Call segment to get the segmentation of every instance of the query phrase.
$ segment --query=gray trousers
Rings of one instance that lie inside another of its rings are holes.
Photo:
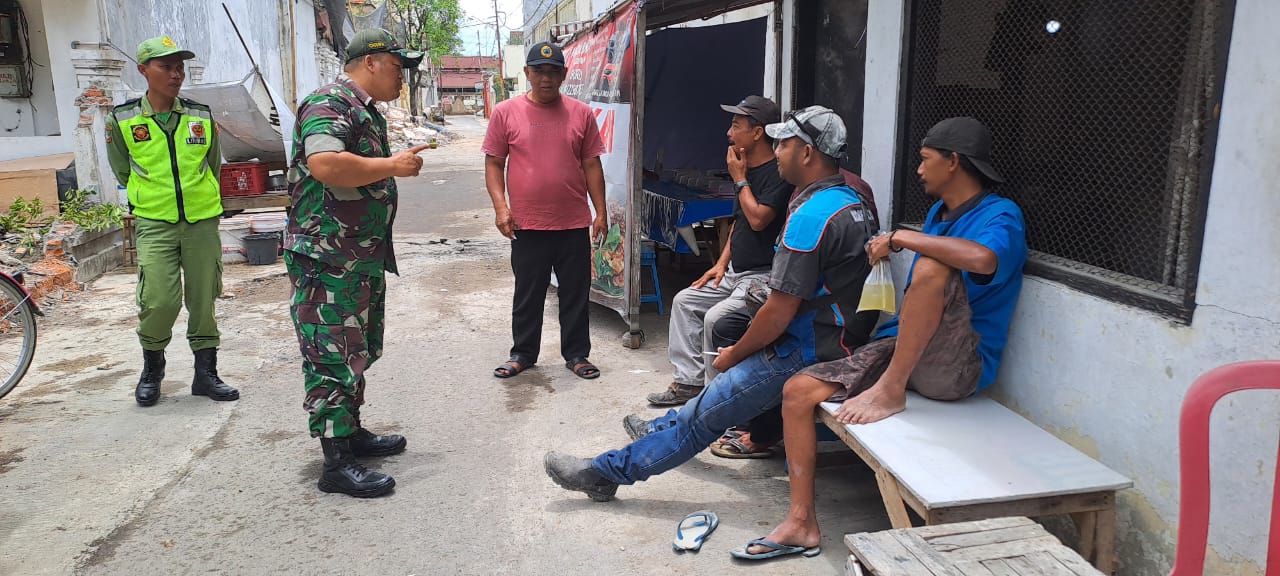
[[[711,344],[712,328],[719,319],[730,313],[746,310],[745,295],[746,279],[762,275],[767,282],[768,271],[736,272],[731,267],[718,286],[714,287],[709,283],[700,288],[687,288],[680,291],[673,299],[669,329],[669,359],[674,368],[673,381],[690,386],[702,386],[714,379],[717,373],[711,364],[714,358],[703,354],[704,350],[714,351]]]

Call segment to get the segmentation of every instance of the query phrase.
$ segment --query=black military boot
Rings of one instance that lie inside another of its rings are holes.
[[[220,379],[217,373],[216,365],[217,359],[217,348],[210,348],[194,351],[195,363],[195,372],[192,385],[192,395],[206,396],[215,401],[229,401],[238,400],[239,396],[238,390],[228,385]]]
[[[352,411],[356,421],[357,431],[349,438],[354,455],[358,458],[389,456],[403,452],[408,444],[405,437],[401,435],[378,435],[364,428],[360,418],[360,409],[355,407]]]
[[[153,351],[143,350],[144,364],[142,374],[135,390],[135,399],[140,406],[150,406],[156,404],[160,395],[160,387],[164,376],[166,363],[164,351]]]
[[[370,471],[357,461],[353,452],[350,438],[322,438],[321,442],[325,460],[323,473],[318,482],[318,487],[321,491],[329,493],[341,493],[360,498],[371,498],[381,496],[391,491],[396,483],[391,476],[377,472]]]

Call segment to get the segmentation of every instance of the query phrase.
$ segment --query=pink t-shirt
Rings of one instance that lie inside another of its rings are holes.
[[[588,105],[565,95],[553,104],[541,105],[521,95],[498,104],[489,123],[482,150],[488,156],[507,159],[506,182],[510,208],[518,230],[561,230],[590,227],[591,219],[583,161],[601,156],[605,150],[592,110]]]

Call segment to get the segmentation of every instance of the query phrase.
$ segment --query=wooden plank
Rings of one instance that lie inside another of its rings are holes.
[[[882,468],[876,468],[875,473],[881,496],[892,526],[899,529],[912,527],[912,523],[899,490],[897,482],[889,472]]]
[[[971,561],[953,564],[965,576],[994,576],[993,572],[980,562]]]
[[[989,570],[993,576],[1021,576],[1002,559],[993,559],[991,560],[982,561],[981,564]]]
[[[1028,525],[946,536],[937,537],[929,539],[929,544],[941,552],[949,552],[963,548],[1046,537],[1051,535],[1040,525],[1032,523]]]
[[[903,547],[893,538],[882,532],[877,533],[858,533],[850,536],[853,540],[850,550],[870,573],[879,576],[933,576],[927,569],[917,561],[914,555]]]
[[[1117,490],[1132,487],[1132,482],[984,395],[952,402],[932,401],[908,392],[907,409],[894,417],[866,425],[850,426],[836,425],[832,429],[842,428],[904,486],[918,496],[924,506],[929,509],[1052,496]],[[822,403],[820,410],[834,413],[839,404]]]
[[[1012,516],[1036,517],[1102,510],[1114,506],[1114,492],[1103,492],[1098,493],[1052,496],[1014,501],[987,503],[953,507],[943,507],[930,510],[930,515],[939,524]]]
[[[937,576],[963,576],[953,565],[951,561],[945,558],[927,542],[911,530],[893,530],[886,532],[915,556],[917,560],[933,574]]]
[[[24,171],[29,170],[59,170],[67,168],[75,159],[75,153],[63,153],[2,161],[0,161],[0,172]]]
[[[1020,574],[1028,576],[1076,576],[1073,572],[1064,566],[1052,555],[1044,550],[1017,557],[1005,559],[1006,563]]]
[[[1093,563],[1096,568],[1105,574],[1114,574],[1117,567],[1117,560],[1115,554],[1115,547],[1116,517],[1114,505],[1108,509],[1095,512],[1096,516],[1095,523],[1095,538]]]
[[[1077,553],[1064,546],[1050,549],[1047,551],[1077,576],[1101,576],[1102,573],[1089,563]]]
[[[1061,545],[1057,538],[1051,536],[963,548],[943,553],[945,557],[953,562],[957,562],[969,560],[986,560],[1015,557]]]
[[[1071,516],[1079,533],[1079,551],[1080,555],[1086,558],[1092,557],[1094,552],[1096,521],[1096,514],[1091,512],[1071,514]]]
[[[291,198],[290,194],[263,194],[252,196],[235,196],[222,198],[222,204],[224,211],[269,208],[286,207],[290,206]]]
[[[913,528],[912,532],[927,540],[937,537],[1014,527],[1035,524],[1031,519],[1024,517],[1003,517],[983,520],[936,525]]]

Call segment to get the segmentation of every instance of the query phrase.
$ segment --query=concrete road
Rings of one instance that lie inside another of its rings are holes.
[[[0,574],[727,574],[842,574],[846,556],[842,534],[887,527],[874,483],[864,467],[826,468],[818,475],[824,554],[755,565],[732,562],[727,551],[767,532],[787,511],[787,484],[782,460],[729,461],[708,454],[641,485],[621,488],[616,502],[601,504],[555,487],[542,472],[542,454],[553,447],[585,456],[626,443],[621,418],[631,412],[657,416],[642,398],[668,382],[665,318],[651,312],[642,319],[649,343],[638,351],[619,345],[625,326],[613,312],[592,306],[593,358],[604,372],[599,380],[578,380],[558,363],[554,295],[548,300],[544,363],[512,380],[495,380],[490,370],[507,356],[512,283],[506,243],[492,227],[478,147],[483,125],[469,118],[455,122],[464,137],[428,155],[423,176],[404,183],[397,241],[403,275],[390,280],[386,356],[370,371],[365,423],[375,430],[407,434],[407,452],[368,464],[396,476],[396,493],[380,500],[361,500],[321,493],[314,487],[322,462],[318,442],[306,434],[298,356],[287,309],[288,285],[282,265],[226,267],[227,297],[218,303],[223,339],[219,371],[243,392],[240,402],[215,403],[189,395],[191,356],[180,336],[168,350],[169,367],[160,404],[140,409],[131,398],[141,358],[134,330],[134,277],[122,271],[102,278],[72,300],[54,304],[42,322],[36,366],[17,390],[0,402]],[[700,508],[715,511],[723,523],[699,553],[673,554],[670,544],[678,519]]]

